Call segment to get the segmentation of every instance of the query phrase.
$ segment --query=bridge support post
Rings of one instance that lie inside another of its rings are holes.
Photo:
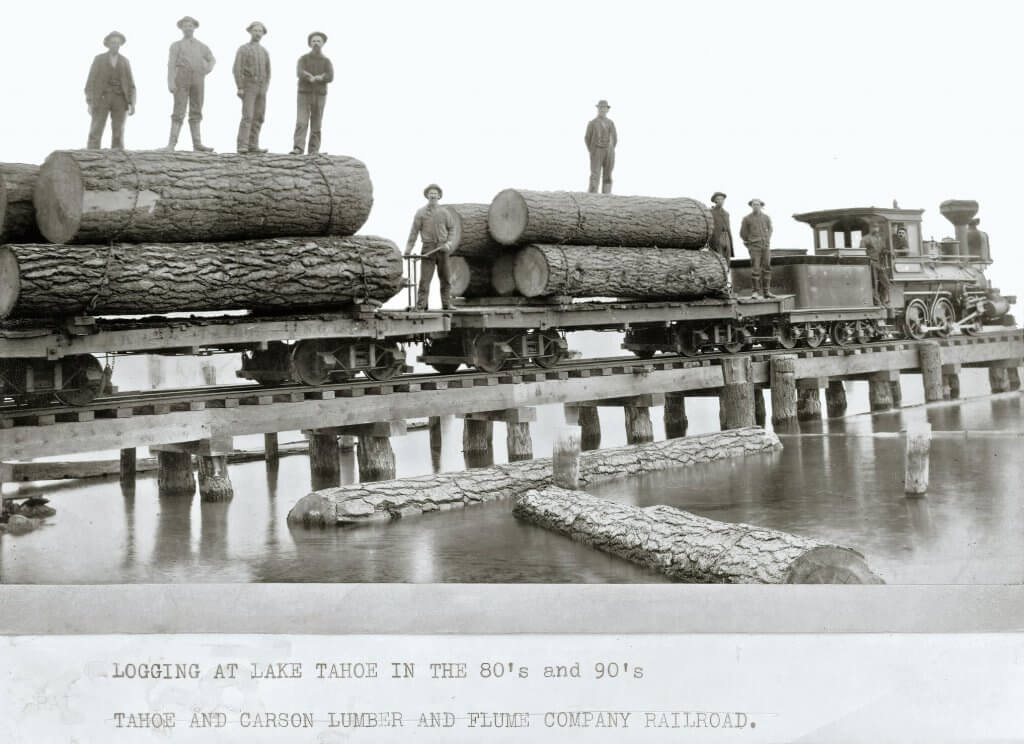
[[[137,452],[136,448],[126,448],[120,450],[120,467],[119,471],[121,488],[125,490],[134,490],[136,485],[137,467]]]
[[[626,432],[626,440],[629,445],[648,443],[654,441],[653,427],[650,415],[650,408],[646,406],[627,406],[623,406]]]
[[[207,439],[151,446],[150,450],[158,453],[158,483],[161,494],[184,493],[193,494],[196,486],[192,465],[192,455],[198,458],[198,482],[201,500],[208,502],[221,502],[233,499],[233,489],[227,469],[227,455],[233,451],[233,438],[229,436],[218,436]]]
[[[434,473],[440,472],[442,465],[442,425],[440,416],[432,416],[428,418],[428,430],[432,469]]]
[[[943,369],[941,361],[941,348],[937,342],[930,341],[919,344],[919,364],[921,368],[924,390],[925,402],[935,402],[943,399]]]
[[[577,417],[582,429],[582,448],[587,450],[587,424],[593,421],[593,427],[596,431],[597,441],[591,449],[597,449],[600,441],[600,433],[597,407],[620,407],[624,409],[626,439],[628,444],[639,444],[653,441],[653,427],[650,416],[650,407],[664,405],[665,401],[664,394],[656,393],[578,402],[573,405],[578,409]],[[585,412],[592,411],[589,418]]]
[[[216,369],[211,359],[207,357],[202,359],[200,366],[201,373],[203,380],[203,384],[207,386],[213,386],[217,384],[216,377]]]
[[[463,430],[463,451],[466,467],[470,468],[489,467],[494,463],[493,445],[493,423],[486,420],[465,419]]]
[[[396,474],[396,462],[389,435],[381,435],[371,430],[365,433],[358,435],[356,453],[360,482],[370,482],[394,479]],[[370,427],[378,426],[375,424]]]
[[[279,463],[279,441],[277,432],[264,433],[264,442],[265,462],[269,468],[276,468]]]
[[[943,391],[943,399],[948,400],[960,399],[960,381],[959,376],[961,364],[946,364],[941,367]]]
[[[892,401],[893,408],[902,408],[902,391],[901,380],[898,371],[894,374],[894,379],[890,379],[890,394]]]
[[[664,418],[665,435],[666,439],[685,437],[688,426],[685,404],[685,393],[681,391],[665,393]]]
[[[512,409],[466,414],[465,419],[491,422],[500,421],[506,424],[506,441],[508,461],[512,462],[533,459],[532,441],[530,430],[530,423],[536,420],[536,410],[532,408],[517,408]]]
[[[724,385],[719,394],[720,408],[720,423],[723,430],[755,426],[754,387],[752,381],[752,360],[748,357],[729,357],[722,361]]]
[[[766,410],[764,394],[764,390],[762,386],[756,385],[753,390],[754,402],[754,413],[755,425],[764,428],[766,421]]]
[[[192,464],[192,455],[187,452],[180,452],[157,450],[158,470],[158,491],[161,496],[190,495],[194,494],[196,485]]]
[[[579,487],[579,461],[581,449],[581,426],[567,425],[558,431],[554,442],[552,463],[553,467],[553,482],[554,486],[576,491]]]
[[[581,430],[581,451],[596,450],[600,448],[601,432],[598,408],[594,406],[581,403],[565,404],[565,416],[567,425],[579,425]]]
[[[1010,385],[1007,367],[993,365],[988,368],[990,387],[992,394],[1010,392]]]
[[[905,493],[909,495],[921,495],[927,492],[929,480],[929,459],[931,435],[931,425],[926,422],[908,425],[905,455]]]
[[[1010,391],[1018,391],[1021,387],[1021,381],[1019,367],[1015,366],[1007,368],[1008,383]]]
[[[230,501],[233,497],[233,487],[229,476],[226,455],[199,455],[198,460],[198,483],[201,502],[223,502]]]
[[[791,425],[797,421],[798,408],[797,403],[797,394],[795,374],[796,356],[788,354],[772,356],[770,362],[770,378],[772,413],[772,423],[775,427]]]
[[[801,421],[813,421],[822,419],[820,388],[824,386],[825,382],[823,378],[806,378],[797,381],[798,400],[797,405],[797,418]]]
[[[869,404],[871,412],[881,412],[891,410],[893,406],[892,395],[892,373],[888,371],[884,371],[870,375],[868,380],[869,386]]]
[[[844,381],[840,379],[830,379],[825,392],[827,415],[830,418],[838,418],[845,415],[847,408],[847,399]]]
[[[340,463],[338,441],[338,435],[332,430],[311,430],[303,432],[309,443],[309,459],[311,475],[311,486],[313,490],[319,490],[340,485]]]

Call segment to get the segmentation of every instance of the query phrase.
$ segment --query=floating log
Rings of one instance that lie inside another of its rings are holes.
[[[355,158],[340,156],[265,155],[260,157],[151,151],[82,150],[53,152],[41,167],[34,194],[37,223],[43,235],[52,243],[179,242],[231,240],[291,236],[352,235],[360,229],[368,218],[372,203],[372,187],[366,166]]]
[[[506,245],[533,243],[562,243],[566,244],[699,249],[707,243],[713,229],[713,219],[710,210],[700,202],[687,198],[663,198],[568,192],[548,192],[506,189],[494,198],[488,211],[488,225],[491,236],[499,243]]]
[[[729,278],[728,265],[717,254],[709,251],[680,251],[668,249],[558,245],[537,244],[524,247],[517,252],[514,268],[515,285],[518,292],[527,297],[554,295],[577,297],[610,297],[695,299],[725,295]]]
[[[447,208],[453,215],[455,226],[455,233],[452,237],[453,255],[479,259],[493,259],[507,249],[491,237],[488,228],[488,213],[490,204],[447,204]]]
[[[879,584],[884,582],[870,570],[862,555],[853,549],[758,526],[715,521],[664,505],[641,508],[555,487],[531,490],[517,498],[513,513],[520,519],[551,529],[572,539],[655,570],[679,581],[702,583],[747,583],[770,584],[804,583],[851,584]]]
[[[356,524],[374,520],[394,518],[516,496],[532,488],[542,488],[552,483],[552,458],[541,458],[458,472],[449,472],[375,483],[357,484],[315,491],[301,498],[288,514],[288,522],[294,525],[319,526]],[[762,429],[755,427],[583,453],[579,460],[579,481],[581,486],[623,476],[634,475],[731,457],[743,456],[781,448],[778,437]]]
[[[46,241],[38,229],[33,202],[33,194],[40,168],[35,165],[7,163],[0,163],[0,243],[42,243]]]
[[[0,318],[82,314],[133,314],[240,309],[276,311],[339,306],[367,300],[385,301],[399,292],[402,279],[402,259],[395,244],[384,238],[368,236],[343,237],[287,238],[231,243],[79,245],[54,246],[21,244],[0,248]]]
[[[459,297],[479,297],[491,295],[491,267],[489,262],[454,255],[449,257],[449,264],[452,296]]]

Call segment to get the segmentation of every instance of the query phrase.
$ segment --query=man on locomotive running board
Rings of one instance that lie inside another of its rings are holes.
[[[755,198],[747,202],[753,211],[742,219],[740,236],[747,248],[751,258],[751,278],[753,291],[750,299],[760,299],[761,295],[759,290],[763,290],[764,297],[771,298],[776,296],[771,292],[770,281],[771,276],[770,261],[770,241],[773,229],[770,217],[762,211],[764,204],[762,200]]]
[[[889,296],[890,292],[889,267],[891,263],[891,254],[885,237],[882,233],[880,222],[872,222],[869,234],[863,237],[860,243],[860,248],[865,250],[871,267],[874,301],[877,304],[888,306],[890,301]]]
[[[127,38],[119,31],[111,31],[102,41],[109,51],[96,56],[92,63],[85,88],[88,111],[91,117],[91,122],[87,145],[87,149],[100,149],[102,137],[108,116],[111,121],[112,135],[111,148],[124,150],[123,136],[126,117],[135,113],[136,89],[130,65],[127,59],[118,52]]]
[[[309,133],[308,154],[317,154],[320,148],[322,121],[327,94],[327,85],[333,81],[334,73],[332,63],[321,51],[327,40],[327,34],[316,31],[308,34],[307,41],[311,51],[299,58],[297,65],[298,84],[297,117],[291,154],[301,155],[306,144],[307,130]]]
[[[713,232],[709,244],[711,250],[717,253],[728,261],[733,257],[734,253],[729,214],[724,208],[724,202],[727,196],[724,192],[716,191],[711,197],[711,201],[714,205],[711,209],[713,220]]]
[[[168,63],[168,88],[173,97],[173,108],[171,116],[171,126],[168,143],[164,150],[174,151],[184,121],[187,108],[189,125],[194,150],[198,152],[212,152],[213,148],[204,145],[201,140],[200,127],[204,97],[205,78],[212,70],[216,61],[211,51],[206,45],[194,38],[194,30],[199,27],[199,21],[189,15],[176,22],[184,37],[170,45]]]
[[[411,256],[418,236],[422,239],[421,256],[421,272],[417,290],[416,310],[423,311],[427,309],[430,285],[436,268],[439,279],[442,309],[451,309],[450,273],[448,255],[452,249],[449,237],[454,228],[454,222],[451,213],[439,204],[443,191],[438,184],[430,184],[423,191],[428,203],[416,211],[404,256]]]

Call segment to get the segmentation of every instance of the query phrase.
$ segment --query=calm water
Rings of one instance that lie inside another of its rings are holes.
[[[198,497],[159,498],[154,477],[141,477],[133,497],[123,495],[115,479],[57,483],[44,491],[59,512],[44,528],[23,537],[0,536],[0,581],[14,583],[256,582],[661,582],[663,577],[513,519],[510,502],[500,502],[355,529],[315,531],[289,529],[285,514],[311,485],[305,456],[283,457],[277,473],[268,473],[262,461],[231,466],[236,498],[229,504],[203,504]],[[718,520],[746,522],[828,540],[860,549],[871,566],[889,583],[1024,583],[1024,461],[1021,437],[1009,436],[963,440],[935,438],[931,449],[931,491],[922,499],[907,499],[902,492],[903,440],[865,436],[895,430],[927,417],[935,430],[1022,430],[1021,395],[968,401],[958,406],[849,417],[823,425],[832,437],[784,437],[785,451],[603,484],[591,490],[605,497],[642,505],[666,503]],[[393,439],[401,476],[430,471],[429,450],[425,431]],[[717,429],[717,403],[698,399],[687,402],[692,434]],[[550,453],[550,435],[560,420],[559,408],[544,408],[532,431],[537,455]],[[622,411],[604,408],[601,415],[604,447],[623,443]],[[961,380],[966,395],[987,392],[985,370],[965,370]],[[445,469],[459,468],[460,430],[456,421],[446,444]],[[855,383],[849,394],[851,412],[866,409],[866,383]],[[921,401],[919,377],[904,378],[904,404]],[[504,426],[495,424],[496,461],[504,458]],[[343,478],[351,482],[355,471],[352,453],[343,454]],[[659,409],[653,409],[656,434],[662,432]],[[239,440],[246,447],[262,439]],[[5,494],[23,488],[7,485]],[[821,431],[821,424],[802,431]]]

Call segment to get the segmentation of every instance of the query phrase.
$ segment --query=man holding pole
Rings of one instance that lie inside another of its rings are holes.
[[[436,266],[437,273],[440,281],[441,304],[443,309],[451,309],[451,297],[450,274],[448,255],[452,249],[449,237],[454,228],[454,221],[450,212],[439,204],[443,192],[438,184],[430,184],[423,191],[428,203],[416,212],[405,251],[405,256],[411,256],[418,236],[422,241],[421,256],[421,272],[417,289],[416,310],[423,311],[427,309],[430,286]]]

